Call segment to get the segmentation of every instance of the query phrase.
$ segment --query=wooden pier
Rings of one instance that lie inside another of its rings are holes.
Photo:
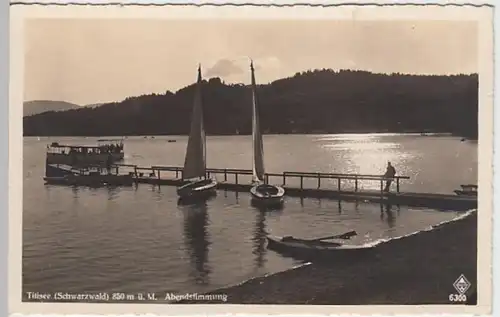
[[[477,196],[465,196],[423,193],[400,192],[401,181],[411,179],[407,176],[394,176],[390,193],[384,192],[385,182],[389,179],[379,175],[297,172],[286,171],[281,173],[265,173],[265,182],[273,184],[281,184],[286,190],[286,195],[305,198],[325,198],[343,200],[375,202],[380,203],[423,207],[443,209],[462,210],[477,208]],[[144,183],[158,185],[166,185],[177,186],[183,184],[182,175],[182,167],[168,166],[162,166],[140,167],[136,165],[124,164],[115,164],[116,172],[127,168],[137,184]],[[223,190],[241,192],[248,192],[251,187],[251,179],[252,171],[243,169],[231,169],[209,168],[207,172],[207,177],[215,177],[219,182],[218,189]],[[378,182],[380,186],[379,190],[367,189],[362,188],[366,182]],[[297,184],[292,184],[293,180]]]

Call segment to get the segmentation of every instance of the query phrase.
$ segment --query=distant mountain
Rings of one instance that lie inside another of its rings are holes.
[[[30,101],[24,102],[23,109],[23,117],[39,114],[44,112],[53,111],[61,111],[80,108],[79,105],[63,101],[41,100]]]
[[[306,133],[389,132],[441,132],[477,138],[478,130],[478,74],[445,76],[428,76],[397,74],[377,74],[361,71],[323,69],[303,72],[258,87],[262,130],[269,134]],[[195,85],[193,84],[174,92],[168,91],[162,94],[152,94],[126,98],[120,102],[106,103],[98,107],[83,107],[56,112],[48,112],[24,118],[24,136],[78,136],[145,135],[186,135],[189,130]],[[251,133],[251,95],[249,87],[241,84],[227,85],[218,78],[212,78],[203,82],[205,125],[207,133],[213,135],[247,134]]]

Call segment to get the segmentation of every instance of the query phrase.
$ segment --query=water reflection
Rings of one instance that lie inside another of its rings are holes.
[[[385,217],[386,219],[390,229],[395,227],[395,217],[392,208],[392,204],[388,203],[386,204],[380,204],[381,214],[381,218],[383,221]],[[385,210],[384,208],[385,206]]]
[[[252,252],[255,256],[256,254],[255,261],[256,268],[263,268],[265,261],[266,247],[266,235],[267,235],[265,222],[266,218],[266,213],[261,211],[256,213],[256,217],[255,226],[252,239],[253,243],[253,250]]]
[[[344,165],[343,173],[351,173],[373,175],[380,175],[384,174],[386,165],[388,161],[392,162],[397,169],[401,166],[405,166],[404,162],[409,154],[401,150],[401,144],[384,139],[377,136],[369,135],[360,135],[356,137],[350,137],[346,140],[337,138],[329,139],[322,139],[322,149],[330,156],[340,156]],[[358,185],[360,189],[377,189],[379,182],[368,182],[364,181]],[[402,174],[407,172],[406,170],[401,170],[397,173]]]
[[[181,207],[184,214],[184,235],[185,243],[189,256],[192,269],[190,276],[195,280],[196,284],[201,284],[205,285],[209,283],[209,275],[211,271],[208,261],[208,254],[210,242],[207,228],[208,222],[207,204],[204,201],[203,203]]]
[[[118,187],[108,186],[107,185],[108,197],[108,201],[114,201],[115,199],[118,195]]]
[[[74,200],[78,200],[79,196],[79,187],[77,186],[72,186],[71,189],[73,196],[73,198]]]
[[[284,203],[277,205],[270,206],[266,206],[254,201],[252,198],[250,201],[250,205],[258,211],[263,213],[268,212],[275,212],[282,211],[285,207],[285,203]],[[301,201],[301,205],[303,206],[303,198]]]
[[[75,206],[75,210],[77,210],[77,206],[78,206],[80,202],[79,203],[80,193],[80,188],[77,186],[73,186],[71,187],[72,197],[72,203],[74,208]]]

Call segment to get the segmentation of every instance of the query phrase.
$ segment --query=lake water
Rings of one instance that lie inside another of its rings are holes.
[[[284,210],[264,213],[251,207],[249,194],[219,191],[217,197],[200,206],[178,206],[174,187],[141,184],[136,187],[91,189],[43,185],[45,146],[54,141],[67,144],[95,144],[96,138],[35,138],[24,138],[23,265],[23,291],[52,292],[56,291],[79,292],[119,291],[128,292],[202,292],[238,283],[247,279],[288,269],[299,263],[266,249],[265,234],[291,235],[309,238],[355,230],[360,234],[348,243],[359,244],[405,235],[454,218],[458,212],[394,206],[389,212],[377,204],[342,202],[329,200],[286,198]],[[266,168],[268,172],[301,171],[376,174],[383,174],[387,160],[391,161],[400,175],[410,176],[410,180],[401,182],[401,191],[444,193],[449,194],[461,184],[477,182],[477,143],[446,136],[394,135],[266,135],[264,139]],[[143,166],[160,165],[182,166],[187,137],[157,137],[153,138],[131,137],[125,140],[126,162]],[[216,168],[251,168],[251,140],[249,136],[208,136],[207,165]],[[379,183],[365,183],[360,187],[378,189]],[[167,143],[172,138],[178,139],[176,143]]]

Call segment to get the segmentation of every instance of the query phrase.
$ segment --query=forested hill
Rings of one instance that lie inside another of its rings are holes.
[[[332,133],[355,132],[415,132],[419,131],[448,132],[469,137],[477,137],[478,99],[478,75],[434,76],[424,76],[393,74],[387,75],[359,71],[347,71],[317,70],[299,73],[292,77],[278,80],[266,85],[261,85],[258,90],[261,107],[261,125],[265,133]],[[60,112],[48,112],[24,118],[24,136],[97,136],[187,134],[193,99],[194,84],[173,93],[168,91],[164,94],[154,94],[128,98],[120,102],[105,104],[96,108],[72,109]],[[249,86],[240,85],[227,85],[217,77],[204,82],[204,92],[206,129],[208,134],[248,134],[251,130],[251,98]]]

